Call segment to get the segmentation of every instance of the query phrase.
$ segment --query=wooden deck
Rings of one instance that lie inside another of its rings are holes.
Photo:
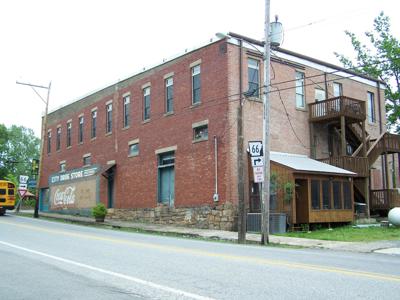
[[[389,210],[394,207],[400,207],[400,195],[397,189],[382,189],[380,190],[371,190],[370,202],[370,206],[371,210]]]
[[[343,96],[333,98],[309,104],[309,118],[310,122],[320,122],[327,121],[339,118],[343,116],[347,118],[351,122],[357,122],[362,121],[366,119],[366,110],[365,101],[355,99]]]
[[[337,157],[332,157],[323,159],[319,159],[319,161],[344,169],[357,173],[357,177],[368,177],[369,175],[369,163],[368,158],[364,157],[341,156]]]

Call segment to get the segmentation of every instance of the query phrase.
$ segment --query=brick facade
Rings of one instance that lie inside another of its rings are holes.
[[[115,163],[113,212],[110,217],[122,217],[126,219],[166,223],[176,223],[200,227],[228,229],[234,229],[238,197],[237,188],[237,110],[239,103],[239,72],[240,50],[238,46],[225,40],[219,40],[160,65],[105,88],[49,114],[46,132],[51,131],[51,152],[47,153],[47,138],[44,145],[43,170],[40,180],[41,188],[47,188],[49,175],[59,172],[60,162],[65,161],[67,171],[83,167],[83,155],[91,154],[91,163],[104,168],[109,163]],[[271,124],[271,150],[310,155],[310,136],[307,107],[303,110],[295,108],[295,71],[299,70],[307,76],[315,76],[312,80],[324,86],[324,75],[320,70],[299,62],[289,63],[287,59],[275,58],[272,63]],[[175,198],[173,208],[159,204],[159,173],[158,164],[160,148],[174,149]],[[262,102],[256,98],[244,99],[243,105],[245,149],[249,140],[261,139],[262,111]],[[365,100],[367,91],[377,94],[377,89],[370,85],[351,79],[336,78],[342,83],[344,95]],[[260,61],[260,78],[262,78],[262,59],[258,52],[246,47],[242,54],[242,92],[248,91],[247,62],[249,57]],[[195,63],[201,66],[200,104],[192,105],[192,77],[191,68]],[[326,133],[322,128],[316,128],[317,142],[317,158],[329,157]],[[165,76],[173,76],[173,113],[166,113],[165,94]],[[192,125],[198,122],[206,122],[208,126],[208,139],[194,142]],[[108,188],[107,179],[99,173],[98,177],[99,201],[108,204]],[[151,106],[149,120],[143,120],[143,87],[150,87]],[[123,127],[123,98],[130,94],[131,120],[129,127]],[[218,150],[218,186],[219,202],[214,202],[215,180],[214,136],[217,140]],[[305,96],[306,103],[314,103],[314,86],[306,79]],[[106,106],[112,102],[112,133],[106,133]],[[91,112],[97,110],[97,138],[91,138]],[[129,141],[138,140],[139,152],[138,156],[129,156]],[[84,119],[83,143],[78,143],[78,120],[82,115]],[[379,123],[368,124],[367,131],[374,137],[379,136]],[[72,123],[71,147],[66,147],[67,121]],[[61,149],[56,151],[56,126],[61,126]],[[327,74],[329,94],[333,93],[332,82],[336,75]],[[248,171],[245,167],[245,198],[248,199]],[[384,108],[381,103],[381,122],[385,122]],[[292,123],[294,131],[289,127],[285,107]],[[378,116],[379,108],[377,95],[374,108]]]

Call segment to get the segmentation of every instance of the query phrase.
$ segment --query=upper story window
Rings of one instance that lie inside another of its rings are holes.
[[[192,124],[193,134],[193,142],[208,140],[208,120],[202,120],[204,121],[197,122]]]
[[[51,131],[49,130],[47,134],[47,153],[50,153],[51,151]]]
[[[319,88],[315,88],[315,101],[317,102],[325,100],[325,92],[324,90]]]
[[[67,130],[66,143],[67,147],[71,147],[71,138],[72,124],[73,123],[69,122],[67,124]]]
[[[305,98],[304,79],[305,77],[303,72],[296,71],[296,108],[299,108],[304,109],[305,107]]]
[[[259,83],[260,78],[259,73],[259,61],[249,58],[248,61],[248,93],[250,96],[259,97],[260,93],[259,86],[260,88],[260,81]]]
[[[333,85],[333,93],[334,97],[344,96],[343,95],[343,88],[341,83],[338,83],[334,82]]]
[[[84,118],[85,117],[81,116],[79,118],[79,126],[78,139],[78,143],[83,143],[83,136],[84,122]]]
[[[56,133],[56,149],[57,151],[60,150],[61,146],[61,127],[58,127]]]
[[[128,145],[129,147],[128,152],[128,156],[130,157],[139,155],[139,142],[135,142],[137,143],[132,143]]]
[[[170,113],[173,112],[173,77],[170,77],[165,80],[165,93],[166,109],[166,113]]]
[[[67,162],[63,161],[59,163],[60,167],[60,172],[65,172],[66,170],[66,163]]]
[[[127,95],[123,97],[123,127],[125,128],[130,126],[130,95]]]
[[[368,116],[368,120],[370,123],[374,123],[376,119],[375,111],[375,107],[374,94],[371,92],[367,92],[367,104],[368,110],[367,112]]]
[[[143,119],[144,121],[150,119],[150,87],[147,87],[143,89],[143,108],[144,106],[143,113]]]
[[[106,133],[111,133],[112,131],[112,103],[110,103],[106,105]]]
[[[200,74],[201,70],[200,65],[195,65],[197,66],[192,67],[192,104],[196,104],[200,103],[200,90],[201,86],[200,79]]]
[[[87,166],[91,164],[91,155],[89,154],[85,154],[83,157],[83,166]]]
[[[95,111],[92,111],[91,116],[91,138],[95,138],[96,136],[97,120],[97,110],[93,110]]]

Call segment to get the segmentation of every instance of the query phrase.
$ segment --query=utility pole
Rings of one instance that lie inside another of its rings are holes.
[[[39,218],[39,192],[40,178],[42,173],[43,159],[44,141],[46,134],[47,117],[48,111],[49,100],[51,87],[51,80],[49,83],[48,87],[44,86],[36,85],[28,83],[18,82],[17,80],[16,84],[30,86],[33,90],[38,96],[45,104],[45,113],[43,119],[41,130],[41,140],[40,149],[39,168],[37,182],[36,193],[36,197],[34,213],[34,218]],[[47,96],[45,100],[40,94],[39,94],[35,88],[47,89]]]
[[[270,119],[270,45],[270,0],[265,0],[265,16],[264,33],[265,37],[264,50],[264,78],[263,101],[264,110],[263,123],[263,138],[264,152],[263,150],[264,158],[264,180],[262,192],[262,205],[261,244],[269,244],[269,230],[270,190]]]
[[[238,142],[237,146],[238,158],[238,218],[238,243],[242,244],[246,243],[246,230],[247,232],[246,220],[247,216],[244,195],[244,155],[243,147],[244,143],[243,128],[243,117],[242,84],[242,63],[243,41],[240,39],[238,39],[239,45],[239,84],[239,92],[240,98],[238,110],[237,123],[237,130]]]

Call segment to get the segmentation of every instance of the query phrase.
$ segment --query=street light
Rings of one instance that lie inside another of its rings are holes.
[[[26,86],[30,86],[37,95],[45,104],[45,113],[43,118],[42,127],[41,140],[40,149],[39,168],[37,182],[36,193],[36,197],[34,213],[34,218],[39,218],[39,186],[43,163],[43,152],[45,135],[47,122],[48,107],[49,103],[49,99],[51,87],[51,80],[49,83],[48,87],[44,86],[36,85],[28,83],[20,82],[16,81],[16,84],[24,85]],[[45,100],[40,94],[39,94],[35,88],[47,89],[47,96]]]

